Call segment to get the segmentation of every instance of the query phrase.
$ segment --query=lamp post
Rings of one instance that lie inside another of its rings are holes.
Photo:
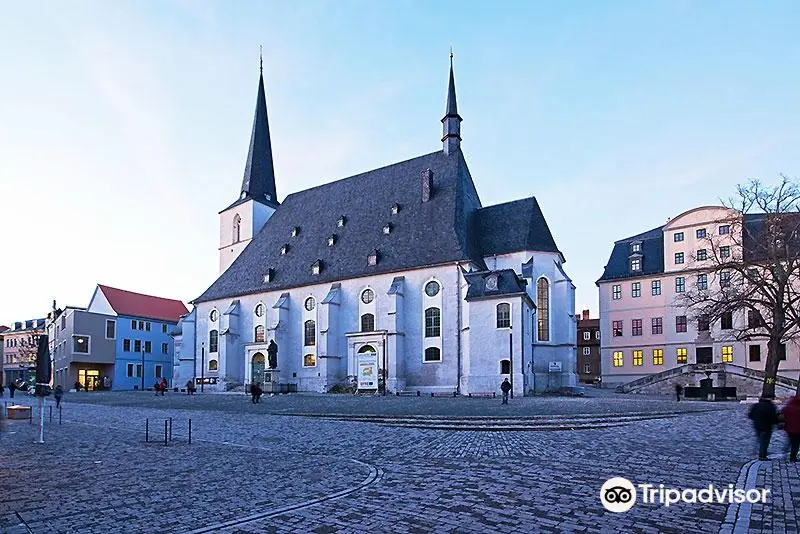
[[[145,389],[145,361],[144,342],[140,340],[140,346],[142,362],[141,381],[141,390],[144,391]]]
[[[205,341],[201,342],[201,394],[204,390],[204,371],[205,367],[204,352],[204,342]]]
[[[511,388],[510,395],[513,400],[514,397],[514,391],[513,387],[514,381],[513,353],[513,340],[512,327],[513,326],[509,325],[509,354],[510,378]]]

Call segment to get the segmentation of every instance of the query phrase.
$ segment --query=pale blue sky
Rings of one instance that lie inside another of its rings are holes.
[[[484,205],[536,195],[577,288],[576,309],[598,310],[596,285],[615,240],[655,227],[686,209],[730,196],[736,184],[756,176],[772,182],[780,172],[800,177],[800,41],[796,37],[800,14],[798,2],[665,1],[483,2],[446,1],[216,2],[185,0],[170,2],[25,2],[0,0],[0,222],[4,238],[0,256],[0,324],[46,314],[51,301],[85,307],[96,283],[188,301],[200,295],[217,276],[218,212],[236,198],[246,157],[257,86],[259,45],[263,45],[265,78],[279,196],[439,149],[449,50],[453,45],[464,151]]]

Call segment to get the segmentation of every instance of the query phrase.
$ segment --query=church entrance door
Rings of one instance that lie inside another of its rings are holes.
[[[251,375],[253,383],[264,383],[265,360],[264,353],[258,352],[253,355],[251,363]]]

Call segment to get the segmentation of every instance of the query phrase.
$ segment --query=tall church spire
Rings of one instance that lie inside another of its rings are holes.
[[[451,48],[450,57],[450,62],[449,83],[445,116],[440,120],[443,124],[443,134],[442,141],[445,154],[449,154],[452,152],[457,152],[460,148],[460,143],[461,139],[460,132],[460,124],[462,120],[457,111],[456,95],[453,68],[453,54]]]
[[[276,206],[278,206],[269,128],[262,68],[260,55],[260,73],[256,107],[248,155],[241,188],[241,199],[248,198]]]

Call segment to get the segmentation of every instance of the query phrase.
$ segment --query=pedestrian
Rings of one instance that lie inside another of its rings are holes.
[[[788,402],[783,408],[782,413],[784,428],[790,443],[790,451],[789,462],[798,462],[798,453],[800,450],[800,392]]]
[[[158,396],[160,388],[160,382],[157,380],[156,380],[153,385],[154,393],[155,391],[155,396]]]
[[[108,390],[111,388],[111,382],[108,376],[106,374],[103,379],[103,389]]]
[[[1,381],[0,383],[0,398],[4,398],[4,392],[5,388]]]
[[[501,385],[502,397],[502,404],[508,404],[509,393],[512,388],[508,378],[506,378]]]
[[[162,378],[160,385],[160,388],[161,396],[164,396],[165,392],[166,391],[168,387],[168,383],[166,379],[167,378]]]
[[[771,398],[762,396],[756,404],[752,406],[749,413],[749,417],[752,421],[757,436],[759,447],[759,460],[768,460],[768,450],[773,427],[778,423],[778,414]]]
[[[16,383],[13,381],[12,380],[9,384],[10,398],[14,399],[14,395],[17,388]]]
[[[260,403],[260,397],[262,396],[263,392],[262,387],[261,389],[260,383],[256,383],[255,385],[256,389],[256,403]]]
[[[190,379],[191,380],[187,380],[185,387],[186,387],[187,395],[192,395],[194,392],[194,384],[192,380]]]
[[[54,397],[56,401],[56,408],[60,408],[61,399],[62,399],[64,393],[63,389],[61,385],[57,385],[54,391]]]
[[[679,402],[681,399],[681,395],[683,391],[683,388],[680,384],[676,383],[674,387],[675,389],[676,396],[676,400]]]
[[[251,403],[255,404],[257,401],[257,384],[253,383],[250,388],[251,398]]]

